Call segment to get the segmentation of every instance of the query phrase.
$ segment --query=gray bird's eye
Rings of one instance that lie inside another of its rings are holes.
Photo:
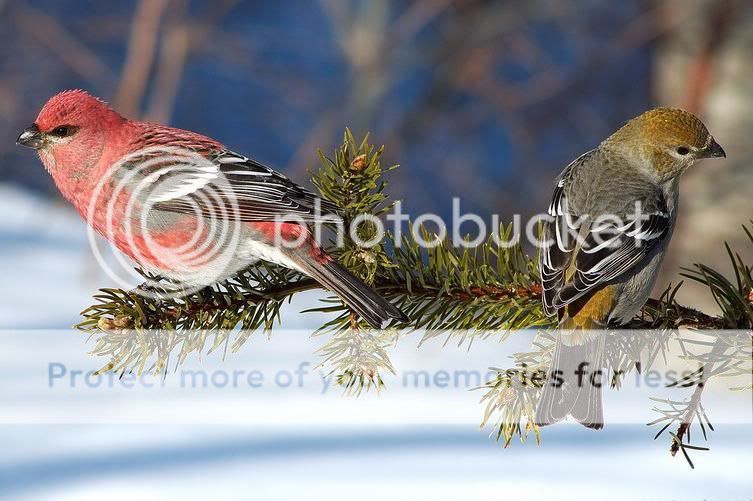
[[[681,146],[676,149],[676,150],[679,155],[687,155],[690,151],[688,147],[684,146]]]

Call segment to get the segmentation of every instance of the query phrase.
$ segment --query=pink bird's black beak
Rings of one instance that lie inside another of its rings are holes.
[[[39,129],[36,124],[32,124],[32,125],[23,130],[17,139],[16,144],[32,148],[37,149],[41,148],[43,144],[43,138],[41,133]]]

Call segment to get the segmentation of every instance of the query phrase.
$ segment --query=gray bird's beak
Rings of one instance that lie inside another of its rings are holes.
[[[32,125],[23,130],[17,139],[16,144],[26,146],[35,149],[40,149],[43,145],[43,140],[42,135],[39,129],[36,124],[32,124]]]
[[[723,148],[712,138],[711,143],[703,151],[703,156],[706,158],[716,158],[721,157],[726,158],[726,154]]]

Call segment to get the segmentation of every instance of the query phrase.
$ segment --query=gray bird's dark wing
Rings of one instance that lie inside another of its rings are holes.
[[[568,199],[568,183],[573,182],[573,173],[584,162],[593,161],[592,151],[576,160],[566,168],[559,180],[548,211],[549,219],[543,225],[542,242],[551,244],[542,246],[539,253],[539,267],[542,283],[544,308],[547,315],[554,315],[563,307],[596,292],[602,287],[631,272],[669,233],[671,222],[664,194],[658,189],[632,201],[645,210],[627,212],[621,209],[619,214],[580,214],[571,208]]]

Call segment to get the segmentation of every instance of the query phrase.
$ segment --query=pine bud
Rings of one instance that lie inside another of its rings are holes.
[[[364,250],[363,250],[359,252],[359,256],[362,261],[368,264],[374,264],[376,261],[376,256],[372,252]]]
[[[98,328],[103,331],[112,331],[118,329],[127,329],[132,327],[133,323],[131,318],[127,316],[123,315],[115,318],[105,317],[101,317],[98,321]]]
[[[113,319],[108,317],[100,317],[97,324],[98,328],[103,331],[109,331],[114,329],[115,327],[115,323]]]
[[[119,328],[124,329],[132,327],[133,323],[131,318],[127,316],[123,315],[123,316],[116,317],[114,320],[114,324],[116,328]]]
[[[351,164],[352,169],[356,171],[360,171],[364,169],[368,165],[367,156],[366,154],[357,155],[353,160]]]

